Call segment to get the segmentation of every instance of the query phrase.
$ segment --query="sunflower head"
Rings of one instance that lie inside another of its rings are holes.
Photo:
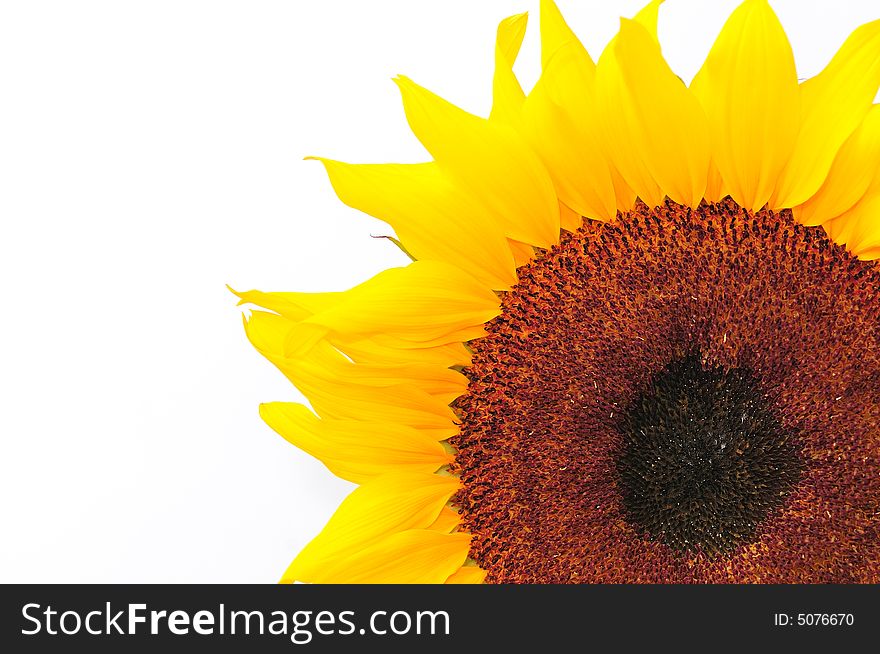
[[[387,222],[414,263],[386,271],[346,292],[239,292],[241,301],[258,305],[246,322],[247,337],[308,399],[310,406],[278,401],[261,406],[261,415],[282,437],[324,461],[332,472],[359,485],[285,572],[284,582],[879,582],[880,578],[880,258],[880,110],[873,104],[880,82],[880,20],[856,29],[820,74],[800,82],[787,36],[766,0],[745,0],[728,19],[696,77],[686,85],[665,62],[657,35],[659,0],[622,24],[597,61],[590,57],[550,0],[540,1],[541,77],[526,94],[512,70],[525,33],[526,14],[502,20],[496,38],[492,109],[488,119],[468,114],[404,77],[396,79],[411,128],[433,158],[426,164],[351,164],[321,159],[342,202]]]

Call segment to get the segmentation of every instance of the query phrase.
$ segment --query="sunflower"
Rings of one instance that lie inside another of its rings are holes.
[[[686,86],[664,60],[657,37],[658,0],[622,25],[595,63],[550,0],[540,3],[541,77],[526,95],[511,69],[526,31],[525,14],[503,20],[497,31],[492,111],[487,120],[465,112],[404,77],[396,79],[411,128],[433,158],[426,164],[356,164],[321,159],[341,201],[387,222],[413,263],[383,272],[346,292],[241,292],[240,300],[260,306],[246,320],[247,337],[309,400],[311,407],[282,401],[261,405],[261,417],[284,438],[323,461],[332,472],[359,485],[282,576],[286,582],[543,583],[614,582],[880,582],[880,265],[880,108],[872,104],[880,84],[880,20],[856,29],[821,73],[800,83],[787,36],[766,0],[746,0],[731,14],[692,84]]]

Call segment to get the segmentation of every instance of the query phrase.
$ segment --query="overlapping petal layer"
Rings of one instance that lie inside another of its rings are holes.
[[[325,583],[385,581],[391,583],[442,582],[465,562],[470,536],[463,534],[445,534],[439,531],[428,529],[440,514],[445,504],[460,484],[454,477],[422,473],[394,472],[371,479],[354,490],[343,502],[320,534],[307,545],[293,561],[281,580]],[[356,561],[357,574],[348,573],[348,565]],[[429,557],[419,548],[410,547],[416,542],[431,552]],[[381,570],[383,574],[377,577],[372,576],[370,570]],[[438,566],[429,565],[432,558],[437,558]]]

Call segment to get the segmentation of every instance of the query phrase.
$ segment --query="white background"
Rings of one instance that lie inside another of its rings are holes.
[[[537,0],[202,2],[34,2],[0,2],[0,274],[3,283],[0,340],[0,582],[275,582],[295,553],[318,531],[351,486],[275,435],[257,416],[259,402],[298,399],[295,389],[245,341],[239,310],[224,285],[267,290],[341,290],[404,260],[392,244],[369,235],[388,233],[387,227],[338,203],[319,164],[301,159],[312,153],[353,161],[419,161],[426,157],[407,129],[391,77],[401,72],[475,113],[489,112],[494,29],[504,16],[529,10],[533,20],[518,70],[527,85],[537,78]],[[876,1],[774,1],[794,47],[801,78],[817,73],[854,26],[880,16]],[[687,81],[694,75],[735,1],[668,0],[661,13],[660,38],[672,67]],[[560,6],[595,58],[616,29],[618,15],[632,16],[643,1],[560,0]]]

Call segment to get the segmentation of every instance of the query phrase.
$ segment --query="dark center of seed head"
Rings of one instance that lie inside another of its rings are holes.
[[[802,460],[792,434],[783,429],[752,373],[744,368],[725,370],[702,365],[698,354],[691,354],[671,363],[654,377],[623,414],[617,426],[622,438],[616,461],[619,490],[627,521],[649,538],[661,541],[676,550],[699,550],[711,555],[727,552],[752,539],[758,524],[780,505],[799,480]]]

